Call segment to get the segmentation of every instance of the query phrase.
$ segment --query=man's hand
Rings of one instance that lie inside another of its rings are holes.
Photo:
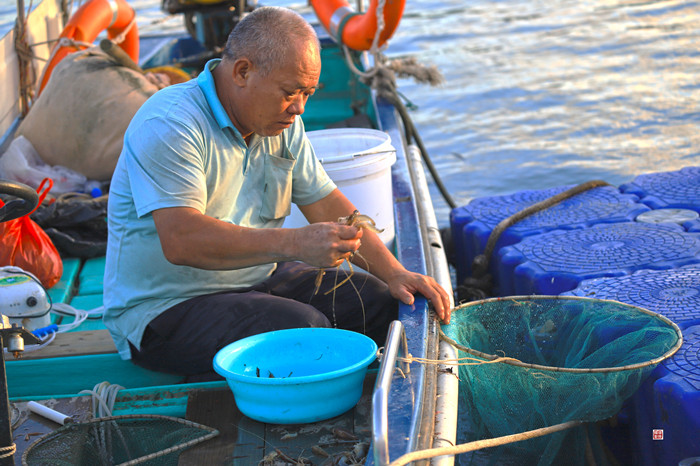
[[[312,224],[299,229],[295,235],[295,239],[297,251],[296,256],[301,260],[309,265],[321,267],[335,267],[341,265],[343,261],[350,258],[361,247],[362,229],[330,222]]]
[[[450,298],[445,290],[431,277],[404,270],[392,277],[387,281],[392,295],[405,304],[410,305],[414,304],[414,294],[419,293],[429,300],[442,322],[446,324],[450,323],[451,305]]]

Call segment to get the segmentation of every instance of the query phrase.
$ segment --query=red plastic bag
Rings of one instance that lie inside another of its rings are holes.
[[[35,275],[46,289],[50,288],[60,280],[63,272],[63,266],[61,257],[49,236],[30,217],[31,212],[23,216],[0,224],[0,266],[12,265],[20,268]],[[46,178],[36,190],[40,194],[37,208],[41,204],[53,185],[52,179]],[[0,199],[0,208],[4,203]],[[47,187],[43,190],[43,186],[48,183]]]

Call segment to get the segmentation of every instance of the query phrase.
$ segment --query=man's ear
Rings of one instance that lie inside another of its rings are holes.
[[[233,78],[234,82],[240,86],[245,86],[250,76],[251,71],[253,70],[252,62],[247,58],[243,57],[235,61],[233,65]]]

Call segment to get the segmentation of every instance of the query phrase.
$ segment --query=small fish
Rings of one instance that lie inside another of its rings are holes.
[[[358,437],[351,433],[339,428],[333,428],[331,431],[334,437],[341,440],[358,440]]]
[[[327,458],[331,455],[328,453],[322,448],[319,446],[315,445],[311,447],[311,450],[314,454],[318,456]]]

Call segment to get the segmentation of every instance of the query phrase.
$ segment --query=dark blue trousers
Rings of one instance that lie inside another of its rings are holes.
[[[318,292],[314,293],[319,269],[299,262],[278,263],[278,268],[267,280],[253,287],[200,296],[185,301],[169,309],[150,322],[142,338],[140,351],[131,345],[132,361],[138,365],[152,370],[187,376],[187,381],[201,381],[222,379],[213,370],[212,362],[216,353],[229,343],[252,335],[275,330],[308,327],[335,327],[363,333],[374,339],[380,347],[384,345],[389,324],[398,317],[398,303],[390,294],[386,284],[372,275],[355,270],[352,279],[328,294],[325,293],[347,277],[343,270],[327,269]]]

